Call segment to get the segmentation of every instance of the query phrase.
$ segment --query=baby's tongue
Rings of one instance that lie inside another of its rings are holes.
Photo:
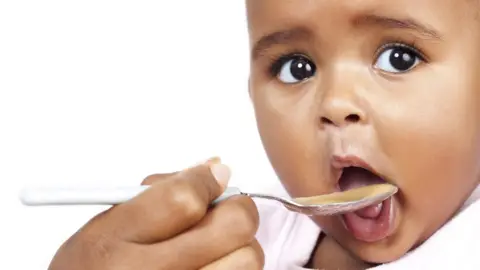
[[[361,168],[355,167],[348,167],[350,168],[345,168],[340,179],[339,184],[340,190],[343,191],[370,185],[377,184],[385,183],[385,181],[376,175],[367,170]],[[382,203],[378,203],[380,204],[370,206],[354,212],[354,213],[363,218],[374,219],[379,216],[382,208]]]

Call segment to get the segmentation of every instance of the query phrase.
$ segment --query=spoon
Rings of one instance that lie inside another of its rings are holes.
[[[368,206],[377,204],[387,199],[393,195],[398,191],[398,187],[388,184],[377,184],[363,187],[342,192],[337,192],[318,196],[297,198],[289,199],[272,195],[242,192],[241,190],[235,187],[228,187],[223,194],[213,201],[212,206],[230,197],[240,195],[256,198],[272,200],[282,203],[288,210],[310,216],[319,215],[336,215],[359,210]],[[113,205],[125,202],[145,191],[150,186],[135,186],[137,187],[115,188],[35,188],[25,189],[21,192],[20,199],[23,204],[29,206],[64,205]]]

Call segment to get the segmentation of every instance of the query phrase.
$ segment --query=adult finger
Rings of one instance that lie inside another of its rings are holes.
[[[264,257],[264,253],[259,243],[255,240],[249,245],[235,251],[226,256],[221,258],[206,266],[201,268],[200,270],[222,270],[226,269],[233,270],[242,270],[246,269],[251,270],[259,270],[263,269],[265,260]]]
[[[224,164],[203,164],[196,167],[183,171],[153,185],[140,195],[110,211],[108,219],[111,225],[112,232],[127,241],[138,243],[152,243],[164,240],[172,237],[191,227],[201,220],[206,213],[211,202],[221,195],[226,186],[230,176],[230,169]]]
[[[235,196],[221,203],[214,208],[203,218],[201,222],[187,231],[175,237],[154,245],[149,257],[159,260],[158,263],[163,263],[172,267],[170,269],[198,269],[215,261],[249,244],[254,241],[259,221],[258,212],[254,202],[249,198],[245,196]],[[175,257],[169,256],[161,256],[168,254],[176,253]]]
[[[160,174],[154,174],[147,177],[142,181],[141,185],[151,185],[168,179],[180,173],[180,171],[175,171],[175,172]],[[195,167],[199,165],[205,164],[209,165],[222,162],[221,161],[219,157],[214,157],[209,159],[204,162],[199,163],[194,166]]]
[[[146,178],[142,181],[141,185],[152,185],[168,179],[174,176],[180,172],[171,172],[173,173],[157,174],[151,175]]]

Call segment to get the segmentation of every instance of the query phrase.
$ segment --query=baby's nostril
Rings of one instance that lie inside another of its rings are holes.
[[[329,119],[325,117],[321,117],[321,122],[324,124],[333,124],[333,122]]]
[[[346,124],[352,123],[356,123],[360,121],[361,120],[359,115],[357,114],[350,114],[344,118],[342,122],[336,122],[326,117],[321,117],[321,123],[325,125],[331,125],[340,126]]]
[[[355,123],[360,121],[360,117],[356,114],[352,114],[348,115],[345,119],[347,123],[348,122]]]

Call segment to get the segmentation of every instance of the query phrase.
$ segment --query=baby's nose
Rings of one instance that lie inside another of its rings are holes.
[[[350,85],[344,82],[328,89],[323,89],[319,91],[323,92],[319,106],[319,115],[322,127],[329,125],[339,127],[343,127],[352,124],[365,124],[367,121],[367,115],[365,109],[362,104],[362,100],[358,95],[360,94],[355,90],[355,86]]]
[[[366,117],[362,111],[349,101],[344,99],[331,99],[331,100],[324,102],[320,119],[322,125],[333,125],[338,127],[342,127],[351,124],[359,123],[364,121]]]

